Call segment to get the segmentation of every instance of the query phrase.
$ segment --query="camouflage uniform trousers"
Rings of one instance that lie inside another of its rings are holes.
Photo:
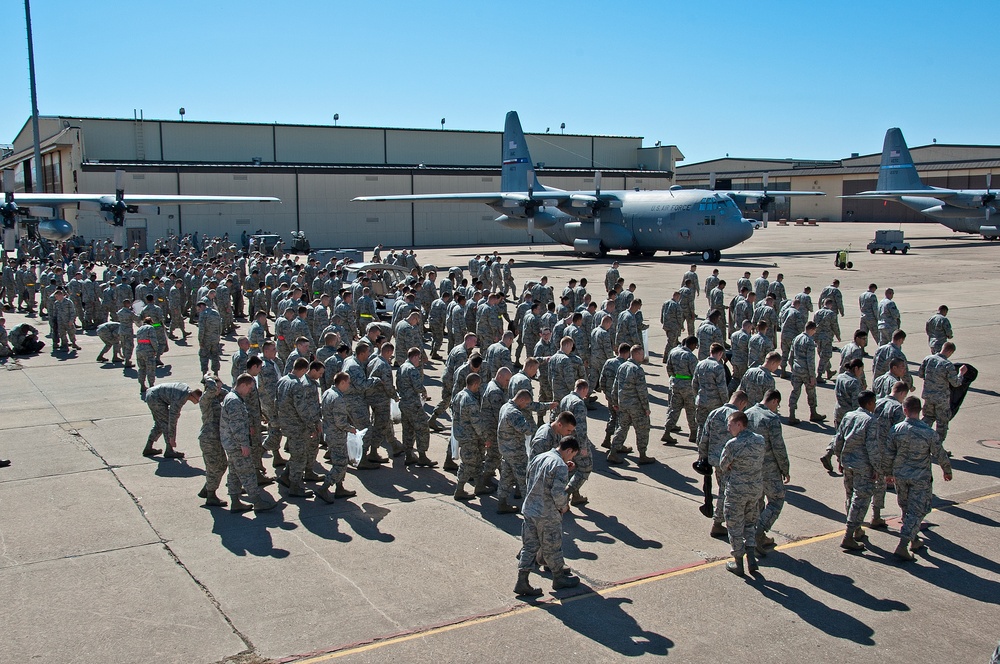
[[[734,364],[732,370],[732,379],[728,385],[728,389],[730,393],[734,392],[738,388],[743,377],[747,372],[749,367],[746,365],[738,365]]]
[[[865,519],[875,490],[874,471],[870,466],[860,470],[844,468],[844,483],[846,496],[847,526],[849,532],[860,526]]]
[[[701,405],[695,406],[695,419],[697,428],[691,431],[695,431],[696,435],[700,438],[702,429],[704,426],[708,416],[711,412],[713,410],[722,404],[707,406]]]
[[[609,414],[609,418],[605,428],[606,441],[612,437],[618,428],[619,418],[618,411],[613,408],[609,402],[608,408]]]
[[[724,507],[726,480],[726,475],[721,472],[719,468],[715,465],[714,470],[715,479],[718,487],[718,493],[714,507],[713,520],[715,524],[722,525],[724,520]]]
[[[121,351],[121,345],[117,337],[111,337],[110,335],[106,337],[100,337],[104,344],[103,348],[99,354],[99,356],[103,356],[109,350],[113,350],[113,357],[120,357]]]
[[[682,410],[685,411],[690,433],[696,433],[698,429],[695,414],[696,409],[694,392],[690,387],[690,382],[687,381],[688,389],[679,388],[676,384],[672,389],[666,419],[665,427],[667,431],[677,424]]]
[[[315,461],[319,442],[317,437],[310,437],[313,432],[305,429],[296,429],[287,433],[287,446],[290,457],[287,463],[290,483],[294,484],[301,483],[305,472],[311,469]]]
[[[148,404],[153,417],[153,425],[148,436],[146,447],[150,448],[160,437],[165,435],[169,425],[169,407],[157,401]]]
[[[126,363],[132,361],[135,345],[134,334],[127,332],[121,336],[121,356]]]
[[[436,418],[447,413],[447,410],[450,405],[453,394],[453,386],[442,385],[442,398],[436,406],[432,416]]]
[[[435,325],[430,327],[431,337],[432,337],[431,348],[432,354],[439,354],[444,341],[445,331],[445,327],[442,325]]]
[[[723,505],[724,515],[732,550],[732,555],[738,557],[744,555],[747,549],[755,547],[756,530],[759,513],[760,496],[756,494],[750,494],[726,490]]]
[[[156,360],[160,362],[161,356],[169,350],[166,330],[162,323],[153,325],[159,347],[159,352],[157,353]],[[214,371],[218,373],[218,365],[213,365]],[[207,370],[207,368],[202,371],[203,375]]]
[[[206,477],[205,488],[209,493],[214,492],[220,487],[222,477],[226,470],[228,465],[227,456],[219,440],[213,440],[206,438],[199,438],[199,444],[202,452],[202,456],[205,466]]]
[[[172,334],[174,330],[179,329],[182,334],[186,334],[186,331],[183,312],[179,307],[174,309],[170,309],[170,323],[169,332]]]
[[[522,496],[527,495],[526,480],[526,473],[528,462],[527,455],[523,447],[509,452],[505,450],[502,454],[502,461],[500,469],[500,477],[498,495],[498,500],[509,502],[514,488],[518,489]]]
[[[368,451],[375,452],[380,444],[392,453],[393,449],[393,443],[395,436],[391,415],[390,406],[390,402],[387,398],[386,400],[374,400],[370,403],[372,424],[370,430],[372,434],[371,439],[371,447]]]
[[[53,344],[53,350],[61,344],[64,347],[68,347],[69,343],[76,344],[75,325],[71,323],[69,324],[63,324],[57,321],[55,315],[50,315],[50,323],[54,323]]]
[[[221,343],[217,341],[199,344],[199,356],[202,374],[208,372],[209,364],[211,362],[212,371],[218,373],[220,369],[221,359]]]
[[[663,357],[666,358],[670,351],[678,344],[681,331],[681,328],[665,328],[666,340]]]
[[[887,489],[885,480],[883,476],[879,474],[879,478],[874,482],[874,491],[871,502],[872,510],[880,512],[884,509],[885,503],[885,497]]]
[[[155,384],[156,356],[151,350],[140,350],[136,352],[136,361],[138,373],[138,379],[141,386],[147,385],[151,387]]]
[[[244,457],[241,453],[237,452],[228,455],[228,468],[227,487],[229,495],[235,500],[241,493],[241,489],[245,489],[250,500],[256,498],[261,491],[258,484],[256,470],[253,464],[252,457]]]
[[[817,375],[820,376],[831,369],[831,361],[833,353],[833,339],[825,337],[821,338],[817,336],[815,339],[818,352],[817,371]]]
[[[358,431],[367,430],[363,439],[363,454],[367,454],[369,451],[374,449],[373,444],[375,437],[375,431],[371,421],[369,404],[366,401],[356,398],[347,397],[348,417],[351,423]]]
[[[536,563],[536,557],[540,551],[544,565],[555,574],[561,573],[565,566],[562,548],[562,523],[559,515],[536,517],[524,517],[522,527],[522,547],[519,560],[519,570],[532,570]]]
[[[539,375],[539,401],[544,403],[554,401],[550,382],[547,375],[543,376]],[[544,423],[545,417],[549,411],[539,411],[537,414],[537,423],[539,427]]]
[[[426,452],[429,448],[429,437],[430,433],[429,424],[430,419],[423,408],[401,408],[402,444],[407,450],[412,451],[415,447],[418,452]]]
[[[893,333],[895,332],[895,328],[878,328],[878,345],[881,346],[891,343]]]
[[[791,392],[788,401],[789,410],[795,411],[801,392],[802,387],[805,387],[807,402],[811,410],[817,409],[817,398],[815,385],[808,384],[811,377],[801,377],[793,374],[791,378]]]
[[[493,444],[485,449],[485,458],[483,466],[483,476],[492,478],[495,477],[497,471],[500,467],[502,462],[502,456],[495,440]]]
[[[84,314],[83,323],[85,328],[90,329],[94,329],[103,321],[99,321],[100,313],[100,303],[95,301],[85,303],[84,308]]]
[[[567,491],[579,491],[589,478],[593,470],[594,446],[587,440],[580,440],[580,444],[581,450],[575,459],[575,468],[567,484]]]
[[[695,325],[696,315],[693,313],[686,315],[685,319],[687,330],[688,336],[695,336]]]
[[[950,402],[949,400],[925,399],[923,406],[923,414],[922,421],[930,426],[933,425],[939,436],[942,446],[945,441],[949,428],[949,424],[952,416]]]
[[[263,442],[263,448],[275,452],[279,450],[283,434],[277,419],[277,415],[271,406],[265,406],[263,400],[261,403],[263,413],[268,422],[267,427],[268,431],[267,436]]]
[[[760,532],[768,532],[773,526],[781,512],[785,501],[785,488],[780,472],[777,468],[769,468],[765,465],[763,472],[763,494],[759,501],[759,517],[756,530]]]
[[[860,320],[858,329],[867,335],[870,334],[874,340],[878,338],[877,319],[866,317],[862,317]]]
[[[478,482],[483,473],[484,463],[484,459],[486,451],[484,441],[474,437],[473,439],[460,442],[459,450],[460,464],[458,472],[458,483],[461,484],[465,482]]]
[[[624,408],[620,407],[618,412],[619,418],[618,426],[612,439],[611,447],[614,452],[620,452],[623,448],[629,429],[634,427],[636,434],[636,448],[639,453],[644,455],[648,447],[650,428],[650,418],[643,410],[636,408]]]
[[[336,441],[327,436],[327,442],[330,458],[331,467],[326,476],[326,482],[331,485],[339,484],[345,480],[349,463],[349,455],[347,447],[346,440]]]
[[[789,361],[792,356],[792,346],[794,338],[786,340],[783,336],[781,339],[781,356],[780,371],[784,374],[787,370]]]
[[[905,541],[914,541],[918,535],[923,518],[930,513],[933,498],[932,481],[925,479],[902,479],[896,478],[896,485],[897,501],[903,513],[900,535]]]

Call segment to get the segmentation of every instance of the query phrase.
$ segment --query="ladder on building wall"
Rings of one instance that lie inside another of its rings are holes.
[[[137,114],[134,109],[134,127],[136,150],[136,157],[140,162],[145,160],[144,127],[142,112],[140,109]]]

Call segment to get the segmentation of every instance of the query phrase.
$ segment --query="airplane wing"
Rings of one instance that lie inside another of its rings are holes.
[[[568,191],[543,190],[545,191],[535,191],[530,194],[526,191],[518,192],[453,193],[409,195],[367,196],[356,197],[351,201],[358,202],[456,201],[465,202],[479,202],[490,205],[500,204],[504,201],[526,201],[531,200],[542,201],[597,200],[592,190]],[[609,194],[600,194],[600,199],[610,201],[619,200],[616,196]]]
[[[843,195],[839,198],[856,199],[897,199],[903,197],[917,197],[934,198],[943,200],[961,195],[959,191],[944,189],[920,189],[916,190],[902,190],[872,191],[862,192],[852,195]]]
[[[816,191],[794,191],[772,190],[765,192],[761,190],[713,190],[719,193],[731,196],[735,196],[747,198],[758,198],[766,194],[773,197],[788,196],[824,196],[826,192]]]
[[[115,194],[63,194],[41,193],[16,193],[14,199],[19,206],[41,206],[51,208],[76,207],[81,204],[87,206],[114,205],[116,201]],[[129,195],[125,201],[130,205],[177,205],[281,202],[277,197],[213,196],[178,195]]]

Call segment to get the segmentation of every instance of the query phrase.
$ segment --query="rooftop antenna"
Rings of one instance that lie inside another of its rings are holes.
[[[44,191],[44,183],[42,177],[42,166],[40,145],[39,118],[35,80],[32,33],[30,14],[30,0],[24,0],[27,38],[31,103],[32,109],[32,124],[34,148],[34,169],[35,181],[32,188],[34,192]]]

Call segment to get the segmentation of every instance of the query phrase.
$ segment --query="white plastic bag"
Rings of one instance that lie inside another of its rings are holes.
[[[649,353],[649,329],[643,330],[641,334],[643,347],[645,356],[648,357]]]
[[[400,405],[398,400],[393,399],[390,403],[390,409],[391,421],[395,424],[401,423],[401,414]]]
[[[460,459],[459,450],[459,444],[455,437],[453,433],[452,433],[449,440],[451,455],[452,459]]]
[[[348,433],[347,438],[347,445],[349,460],[350,464],[354,466],[358,465],[362,457],[363,451],[363,438],[369,429],[365,429],[352,433]]]
[[[531,442],[533,438],[533,434],[525,434],[525,443],[526,453],[530,460],[531,454]]]

